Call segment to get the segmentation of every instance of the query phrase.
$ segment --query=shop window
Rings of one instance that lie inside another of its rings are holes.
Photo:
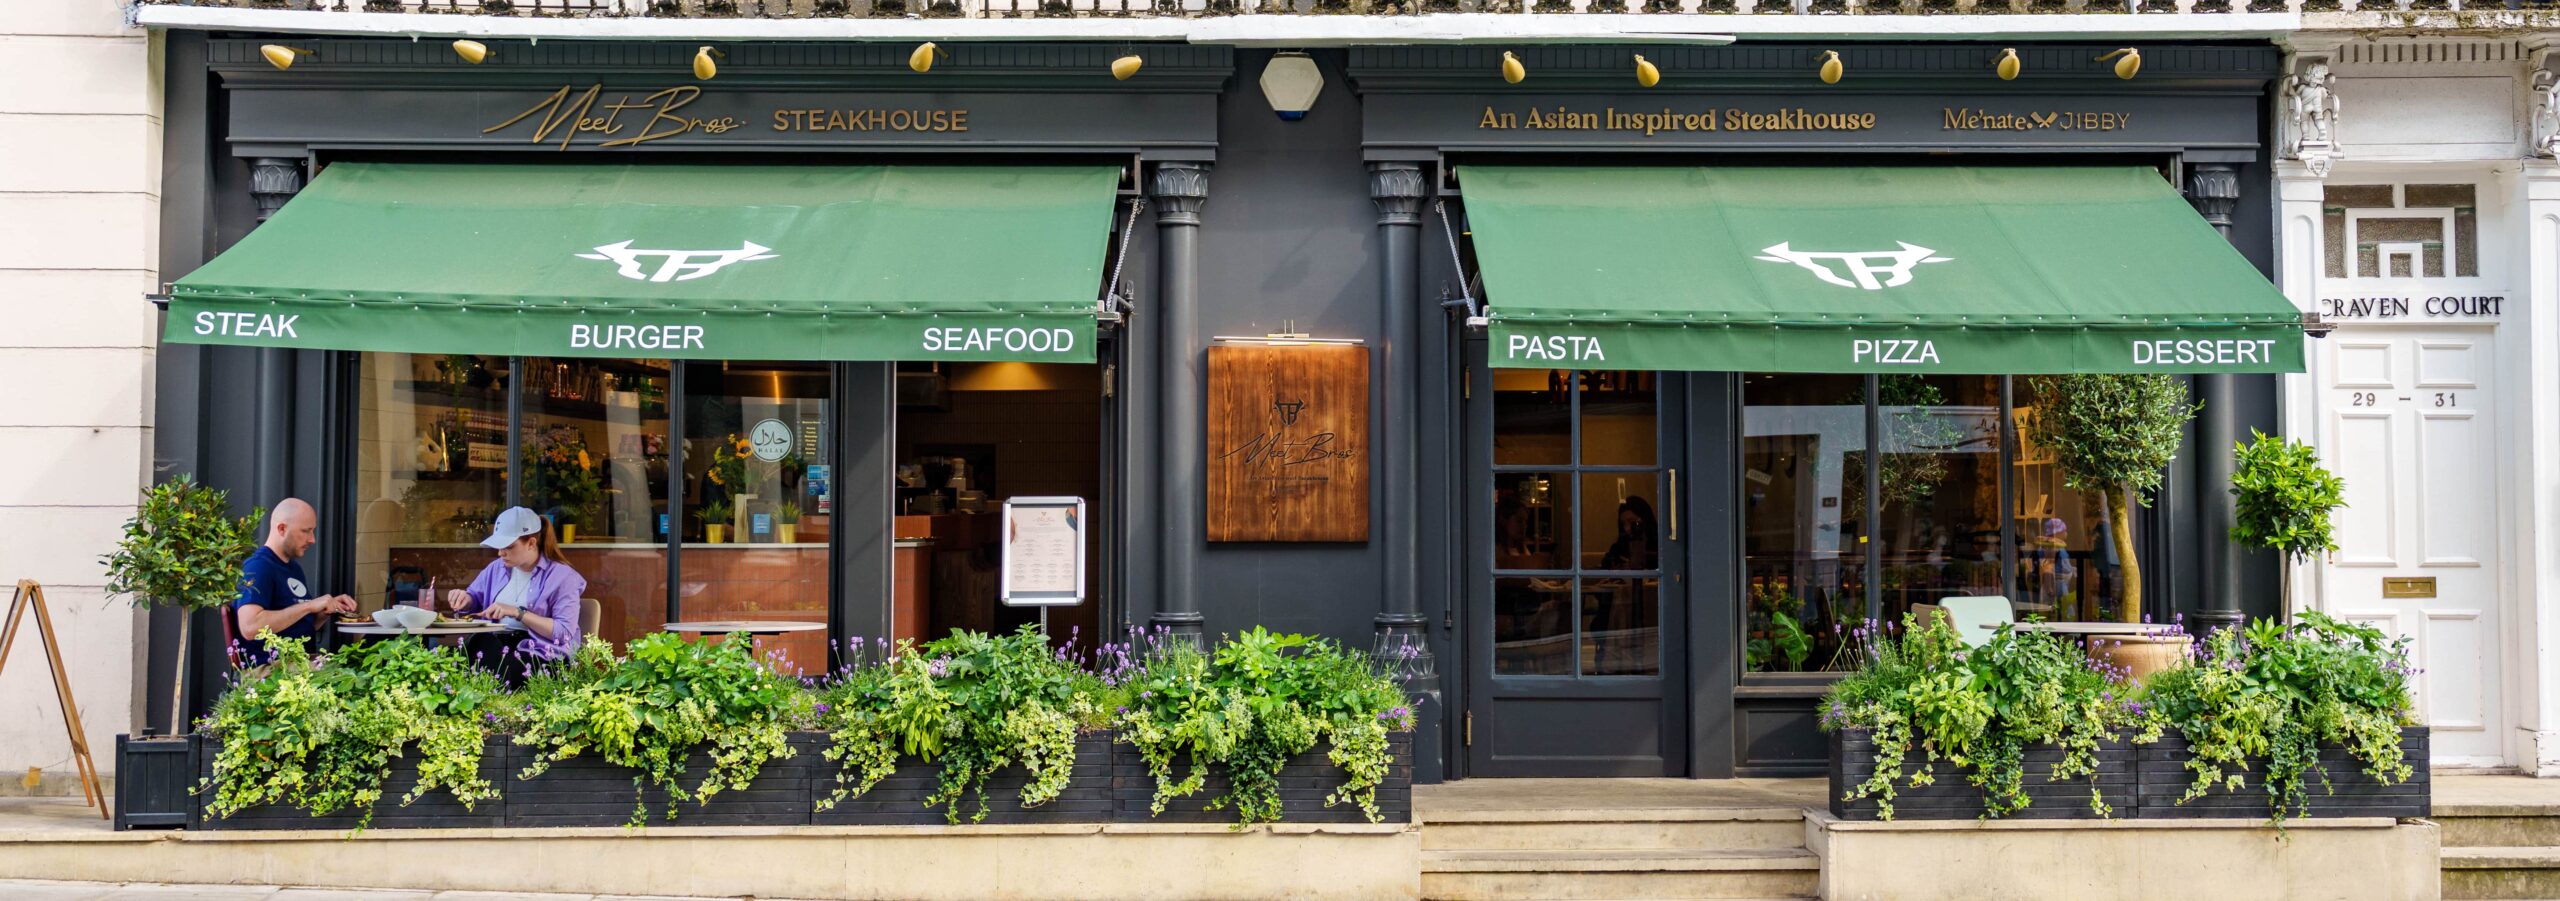
[[[2035,442],[2031,423],[2039,399],[2032,379],[2015,379],[2014,397],[2019,406],[2012,412],[2017,436],[2015,468],[2016,577],[2009,594],[2023,615],[2032,614],[2050,621],[2119,621],[2116,602],[2120,589],[2120,561],[2105,500],[2099,493],[2073,489],[2066,483],[2051,450]]]
[[[829,369],[825,364],[728,361],[686,362],[683,397],[682,570],[677,587],[677,614],[686,621],[783,620],[825,622],[828,617],[827,544],[831,533],[832,500],[827,469],[821,464],[813,474],[810,461],[827,459]],[[798,632],[763,639],[760,646],[802,673],[824,672],[828,658],[825,632]]]
[[[355,549],[353,593],[364,610],[378,609],[395,602],[415,604],[431,578],[441,588],[466,586],[491,557],[480,545],[497,513],[505,508],[510,460],[506,396],[511,377],[508,358],[371,352],[359,357]]]
[[[1867,446],[1864,378],[1844,375],[1756,374],[1744,376],[1741,504],[1746,578],[1744,654],[1746,669],[1753,672],[1835,670],[1848,664],[1841,652],[1846,632],[1868,617],[1864,598],[1866,526],[1861,474],[1853,486],[1852,467],[1862,465]]]
[[[1659,467],[1658,377],[1653,373],[1501,369],[1492,373],[1495,398],[1493,498],[1495,674],[1506,676],[1604,677],[1657,675],[1660,671],[1660,579],[1665,532],[1660,517],[1664,477]]]
[[[1876,446],[1876,482],[1881,514],[1876,533],[1883,618],[1898,623],[1914,604],[1933,604],[1947,597],[2003,595],[2001,570],[2004,519],[2000,506],[2000,453],[1999,380],[1995,377],[1892,374],[1876,379],[1882,433]],[[1865,506],[1865,454],[1851,457],[1846,490],[1858,510]]]
[[[663,515],[667,512],[670,363],[660,360],[524,358],[520,361],[523,435],[517,457],[521,483],[519,502],[551,519],[559,529],[564,559],[588,581],[586,595],[601,607],[597,635],[618,645],[661,629],[665,620],[667,571]]]

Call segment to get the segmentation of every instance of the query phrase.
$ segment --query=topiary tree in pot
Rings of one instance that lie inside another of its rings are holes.
[[[2251,443],[2235,446],[2236,464],[2230,491],[2235,497],[2235,521],[2229,532],[2232,541],[2277,551],[2288,567],[2317,554],[2336,550],[2331,512],[2344,505],[2343,480],[2320,465],[2317,450],[2305,444],[2266,435],[2253,429]],[[2281,580],[2285,609],[2290,613],[2292,580],[2288,577]]]
[[[2164,468],[2175,458],[2182,428],[2201,407],[2189,401],[2185,384],[2166,374],[2083,374],[2031,377],[2030,384],[2042,399],[2028,422],[2036,443],[2052,448],[2066,482],[2072,489],[2102,493],[2113,527],[2109,530],[2121,568],[2118,618],[2125,623],[2141,622],[2141,574],[2129,525],[2134,498],[2159,486]]]
[[[173,680],[170,727],[172,736],[183,732],[183,690],[189,657],[193,610],[221,606],[237,596],[242,577],[241,562],[252,549],[262,510],[253,508],[246,516],[230,517],[227,492],[196,483],[191,475],[183,474],[146,490],[134,516],[125,524],[123,537],[112,552],[100,558],[107,574],[107,593],[124,596],[138,606],[174,606],[182,609],[178,662]]]

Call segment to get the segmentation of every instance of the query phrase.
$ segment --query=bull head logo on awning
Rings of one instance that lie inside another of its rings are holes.
[[[1923,263],[1950,262],[1950,258],[1936,256],[1934,250],[1899,241],[1900,251],[1844,252],[1804,252],[1791,249],[1790,243],[1782,243],[1764,249],[1758,260],[1793,264],[1815,274],[1826,282],[1840,286],[1876,290],[1903,285],[1912,280],[1914,266]],[[1847,276],[1832,271],[1831,263],[1836,263],[1846,270]]]
[[[771,249],[753,242],[742,242],[740,249],[723,251],[703,251],[636,249],[628,240],[594,248],[595,252],[574,254],[579,258],[609,261],[617,263],[617,274],[629,279],[656,282],[686,281],[705,277],[735,263],[776,258]],[[643,261],[652,258],[660,260],[653,272],[645,270]]]

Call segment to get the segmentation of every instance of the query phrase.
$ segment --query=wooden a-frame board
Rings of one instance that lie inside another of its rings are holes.
[[[4,630],[0,628],[0,672],[4,672],[10,649],[27,612],[31,611],[48,660],[86,802],[97,809],[102,818],[109,818],[110,814],[71,691],[61,654],[39,584],[32,580],[19,580],[9,609]]]

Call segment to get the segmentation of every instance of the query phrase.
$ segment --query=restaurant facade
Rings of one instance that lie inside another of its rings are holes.
[[[2305,323],[2267,281],[2275,246],[2268,107],[2283,55],[2266,42],[1476,44],[1288,50],[1206,44],[491,41],[476,64],[440,40],[170,32],[157,458],[257,505],[300,495],[322,511],[313,577],[373,608],[476,572],[488,518],[518,503],[552,516],[616,643],[680,620],[808,620],[825,631],[768,640],[788,665],[817,672],[850,645],[1039,623],[1085,647],[1142,632],[1306,631],[1385,652],[1422,698],[1416,777],[1812,775],[1824,762],[1814,699],[1845,664],[1845,631],[1949,596],[2002,595],[2020,618],[2121,619],[2115,534],[2133,533],[2149,618],[2221,622],[2278,612],[2277,566],[2222,541],[2230,443],[2279,426],[2277,373],[2302,371]],[[2152,371],[2186,376],[2202,408],[2162,490],[2119,523],[2029,433],[2045,373]],[[1006,500],[1082,498],[1079,604],[1042,609],[1008,604]],[[154,648],[175,647],[175,621],[155,622]]]

